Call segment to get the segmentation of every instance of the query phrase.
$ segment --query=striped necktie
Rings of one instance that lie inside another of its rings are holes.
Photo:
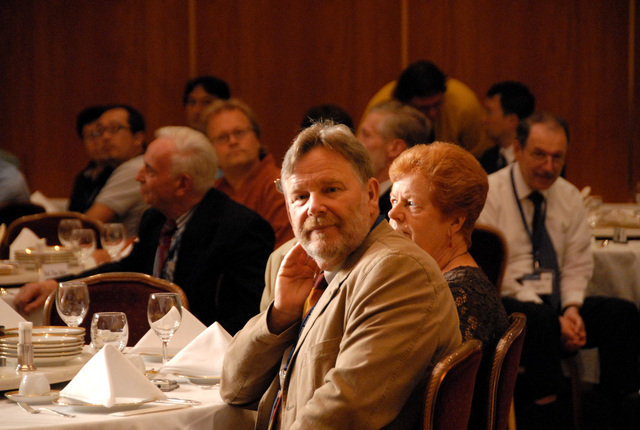
[[[161,230],[160,235],[157,254],[158,262],[156,273],[155,272],[154,276],[160,278],[162,277],[164,268],[166,264],[169,253],[171,242],[173,236],[177,230],[177,225],[175,220],[171,219],[167,219]]]
[[[557,311],[559,310],[560,300],[559,284],[560,280],[560,275],[556,253],[545,225],[546,211],[543,207],[545,202],[544,196],[539,191],[534,191],[527,197],[534,203],[534,213],[532,227],[532,235],[531,239],[532,243],[534,261],[538,263],[539,267],[543,269],[551,269],[554,273],[554,278],[552,294],[542,298]]]

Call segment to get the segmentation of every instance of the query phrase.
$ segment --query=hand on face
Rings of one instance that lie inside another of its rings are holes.
[[[290,326],[297,321],[301,319],[303,306],[306,299],[313,286],[316,275],[320,270],[314,260],[307,255],[299,242],[288,252],[283,261],[278,272],[275,290],[275,298],[269,321],[269,327],[272,332],[278,333]]]

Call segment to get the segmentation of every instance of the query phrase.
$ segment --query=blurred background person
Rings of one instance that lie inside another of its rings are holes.
[[[76,130],[90,159],[86,167],[76,175],[72,191],[69,199],[68,210],[84,213],[92,206],[95,199],[115,168],[110,162],[107,151],[98,130],[98,119],[105,111],[107,107],[98,105],[85,108],[76,117]]]
[[[228,84],[223,80],[214,76],[200,76],[188,81],[183,92],[183,103],[187,121],[187,125],[195,129],[201,130],[201,116],[205,109],[214,101],[220,99],[226,100],[230,98],[231,94]]]
[[[0,203],[27,202],[30,200],[30,193],[29,188],[23,175],[14,164],[4,160],[3,158],[0,158]]]
[[[509,326],[508,318],[497,289],[489,280],[468,251],[471,244],[471,236],[476,220],[483,208],[488,190],[487,176],[478,161],[467,151],[451,143],[435,142],[429,145],[418,145],[403,152],[392,164],[389,172],[392,182],[391,200],[393,207],[389,213],[391,226],[415,242],[435,259],[450,288],[457,306],[463,340],[474,338],[482,341],[483,357],[477,381],[486,381],[490,372],[494,351],[499,339]],[[486,390],[475,390],[474,406],[469,428],[481,428],[485,418],[486,399],[482,395]]]
[[[317,105],[310,108],[306,111],[301,122],[300,128],[303,129],[308,127],[317,122],[321,122],[326,120],[330,120],[337,124],[343,124],[347,126],[355,133],[353,121],[351,117],[344,109],[337,105],[333,104],[320,104],[322,105]]]
[[[260,140],[261,132],[256,116],[248,105],[237,99],[217,100],[202,114],[206,133],[216,151],[220,169],[224,173],[223,177],[216,180],[214,187],[230,196],[235,201],[244,205],[258,213],[271,224],[275,234],[277,247],[294,237],[286,210],[284,196],[276,190],[275,181],[280,178],[280,169],[276,164],[274,157],[266,151]]]
[[[379,210],[381,215],[388,219],[388,213],[391,208],[390,196],[391,184],[389,177],[389,168],[392,162],[406,149],[418,144],[424,144],[430,142],[431,127],[427,118],[419,111],[396,100],[388,100],[373,106],[366,115],[359,127],[357,134],[358,139],[362,142],[369,152],[373,161],[376,178],[380,184]]]

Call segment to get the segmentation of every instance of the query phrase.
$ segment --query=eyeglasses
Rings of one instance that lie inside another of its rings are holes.
[[[284,194],[284,190],[283,185],[281,178],[277,178],[279,179],[274,180],[274,184],[276,189],[279,193]]]
[[[94,139],[100,137],[107,132],[111,134],[116,134],[121,130],[126,129],[130,130],[131,127],[118,124],[112,124],[104,127],[100,127],[93,131],[84,135],[84,139]]]
[[[565,153],[548,153],[544,151],[536,149],[528,152],[533,161],[537,163],[542,163],[546,162],[548,157],[552,158],[551,159],[553,164],[558,165],[562,164],[565,159]]]
[[[225,144],[229,142],[232,136],[236,140],[240,140],[244,138],[247,134],[253,131],[253,128],[249,127],[249,128],[235,130],[230,133],[225,133],[219,136],[210,139],[213,144]]]

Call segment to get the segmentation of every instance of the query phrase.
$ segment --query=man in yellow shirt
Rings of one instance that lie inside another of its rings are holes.
[[[426,61],[419,61],[410,65],[402,72],[397,81],[390,82],[377,92],[366,107],[365,116],[372,106],[382,101],[394,98],[419,110],[431,121],[433,129],[433,140],[451,142],[463,147],[468,150],[477,157],[493,145],[483,131],[482,120],[485,111],[473,91],[463,83],[451,77],[446,77],[442,71],[433,63]]]

